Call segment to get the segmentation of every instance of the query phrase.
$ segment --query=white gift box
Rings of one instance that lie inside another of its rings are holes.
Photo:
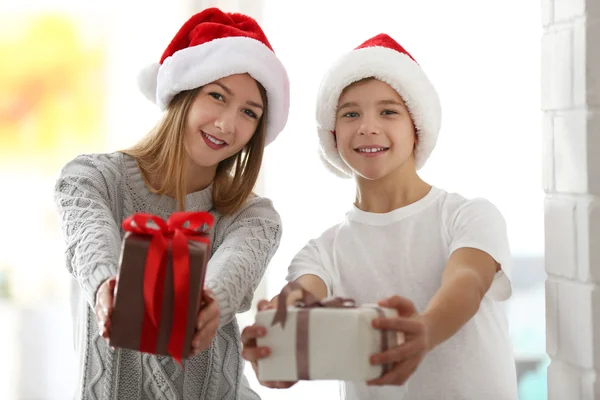
[[[379,317],[392,317],[397,315],[397,310],[374,305],[365,305],[354,308],[317,307],[312,308],[296,307],[291,306],[287,308],[287,315],[284,328],[281,323],[272,324],[276,310],[272,309],[257,313],[256,323],[265,327],[267,331],[266,336],[258,339],[256,345],[270,347],[271,355],[258,361],[258,379],[264,381],[296,381],[301,379],[316,380],[366,381],[380,377],[384,370],[384,365],[371,365],[370,358],[373,354],[380,353],[385,347],[390,348],[398,345],[399,334],[395,331],[383,331],[372,327],[372,320]]]

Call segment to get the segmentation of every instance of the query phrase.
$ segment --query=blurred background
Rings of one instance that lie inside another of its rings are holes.
[[[68,0],[22,0],[18,2],[0,1],[0,167],[2,226],[0,237],[0,400],[64,400],[72,397],[76,377],[68,300],[70,275],[65,271],[63,238],[52,200],[53,186],[62,165],[78,154],[113,151],[127,147],[147,133],[161,115],[137,90],[136,79],[140,67],[157,60],[177,30],[190,15],[210,5],[254,16],[262,25],[275,50],[288,69],[291,81],[292,105],[288,126],[276,142],[267,148],[258,192],[272,199],[284,222],[283,240],[256,297],[272,297],[283,285],[288,263],[305,242],[340,220],[354,199],[353,184],[329,174],[318,159],[314,112],[316,94],[322,74],[341,53],[348,51],[377,33],[387,32],[399,41],[418,61],[439,91],[443,109],[443,124],[437,148],[421,174],[425,180],[441,188],[471,197],[486,197],[498,206],[507,220],[513,257],[513,298],[505,303],[518,367],[520,400],[543,400],[547,398],[545,341],[543,195],[541,180],[540,44],[542,33],[539,2],[508,0],[501,2],[426,0],[304,0],[176,0],[148,2],[129,0],[97,2]],[[264,399],[339,398],[337,382],[307,382],[284,392],[261,388],[248,368],[248,378]],[[239,316],[241,328],[253,322],[252,311]]]

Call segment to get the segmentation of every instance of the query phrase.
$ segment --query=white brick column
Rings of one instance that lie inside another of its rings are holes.
[[[600,0],[542,0],[543,31],[542,50],[543,168],[543,186],[546,193],[545,210],[545,254],[548,279],[546,285],[547,348],[551,361],[548,371],[549,400],[580,399],[600,399],[600,282]]]

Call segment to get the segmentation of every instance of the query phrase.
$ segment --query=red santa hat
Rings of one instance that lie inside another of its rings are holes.
[[[388,35],[380,34],[363,43],[352,51],[343,55],[328,71],[324,77],[318,92],[317,107],[317,122],[320,141],[321,156],[327,167],[340,176],[351,177],[352,172],[348,165],[342,160],[336,147],[334,132],[339,98],[343,90],[351,84],[365,78],[373,77],[388,84],[399,93],[407,106],[413,120],[418,136],[418,143],[415,150],[415,160],[417,170],[423,166],[435,147],[441,123],[441,107],[438,94],[424,72],[415,60],[404,48]]]
[[[261,28],[255,20],[243,14],[223,12],[217,8],[209,8],[191,17],[181,28],[164,52],[159,63],[153,63],[142,70],[138,79],[139,87],[146,97],[158,105],[161,110],[165,110],[173,98],[180,92],[197,88],[214,81],[235,74],[247,73],[264,86],[267,93],[268,103],[266,144],[272,142],[283,129],[287,121],[289,109],[289,80],[286,70],[275,54],[267,38]]]

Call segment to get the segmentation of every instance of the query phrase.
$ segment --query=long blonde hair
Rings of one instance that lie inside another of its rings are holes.
[[[170,103],[162,119],[152,131],[131,148],[121,151],[135,158],[145,183],[152,192],[160,194],[174,195],[179,210],[185,210],[187,153],[183,142],[187,116],[199,89],[199,88],[179,93]],[[247,144],[241,151],[219,163],[213,183],[212,194],[212,201],[215,208],[221,214],[232,214],[239,210],[250,196],[258,178],[262,162],[266,132],[266,125],[268,108],[266,91],[261,84],[257,82],[263,103],[264,110],[255,133]],[[155,178],[160,177],[160,185],[157,189],[150,181],[150,177]]]

